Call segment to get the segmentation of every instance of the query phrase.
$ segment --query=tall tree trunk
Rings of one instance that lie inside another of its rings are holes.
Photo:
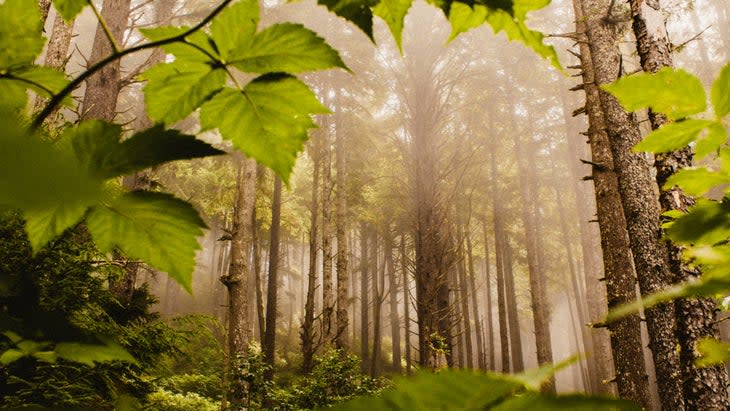
[[[349,310],[348,285],[349,278],[348,273],[347,204],[346,187],[345,183],[346,175],[345,150],[345,132],[341,130],[339,118],[336,113],[336,168],[337,172],[336,183],[336,199],[337,203],[336,222],[337,252],[336,260],[337,280],[337,297],[336,330],[335,346],[345,352],[349,349],[348,332],[348,314]]]
[[[335,334],[334,313],[333,270],[333,259],[332,230],[333,226],[332,199],[333,188],[332,173],[332,151],[330,147],[330,134],[328,129],[322,135],[323,140],[322,157],[322,195],[321,199],[322,213],[322,242],[323,258],[322,263],[323,271],[322,282],[323,280],[322,293],[322,334],[323,342],[329,345],[334,341]]]
[[[261,235],[261,227],[256,215],[256,210],[254,206],[253,217],[253,249],[254,285],[256,312],[259,339],[263,342],[266,328],[263,290],[262,267],[262,249],[263,247]],[[257,171],[260,180],[265,176],[265,168],[258,166]]]
[[[315,139],[310,147],[310,151],[313,163],[313,174],[311,211],[311,223],[309,237],[309,260],[307,290],[305,306],[305,315],[301,332],[303,360],[302,369],[305,374],[312,370],[315,345],[314,314],[315,306],[314,302],[317,285],[317,257],[319,246],[319,200],[318,202],[319,192],[320,150],[318,146],[320,139]]]
[[[486,218],[482,221],[483,235],[484,239],[485,265],[485,276],[486,308],[485,318],[487,330],[487,338],[488,361],[486,361],[486,369],[490,371],[496,371],[495,362],[494,337],[492,298],[491,278],[487,229],[487,223]]]
[[[511,358],[512,360],[512,372],[517,373],[524,371],[524,364],[521,337],[521,331],[519,321],[517,305],[516,292],[514,281],[512,254],[512,249],[508,239],[505,235],[502,245],[502,249],[501,253],[503,257],[504,276],[505,286],[508,324],[509,328]]]
[[[681,367],[684,375],[682,387],[687,409],[695,410],[704,407],[708,409],[730,409],[727,392],[728,378],[725,368],[721,366],[702,368],[696,367],[694,363],[698,357],[697,344],[700,339],[708,337],[718,338],[719,332],[715,320],[715,302],[709,298],[675,300],[674,306],[676,315]],[[671,44],[669,40],[659,0],[630,0],[634,33],[637,40],[637,48],[643,70],[654,74],[664,67],[672,67]],[[675,152],[657,155],[654,164],[657,171],[656,180],[660,190],[676,170],[692,166],[693,154],[690,146]],[[666,190],[662,189],[659,198],[662,213],[673,210],[686,211],[695,201],[676,186]],[[676,280],[691,280],[700,275],[698,271],[683,264],[680,247],[667,243],[671,273]],[[666,116],[649,110],[652,129],[657,129],[667,122]],[[660,395],[664,407],[675,406],[664,399],[660,387],[666,383],[658,381],[660,388]],[[676,389],[676,383],[664,389]],[[677,396],[676,402],[682,398]]]
[[[386,269],[391,270],[390,266],[392,263],[392,246],[390,238],[390,234],[386,232],[384,237],[383,258],[382,263],[378,265],[378,256],[379,252],[378,237],[377,231],[372,229],[372,253],[371,257],[374,263],[375,268],[372,272],[371,280],[373,295],[372,301],[373,315],[373,343],[371,360],[370,375],[374,378],[380,375],[382,359],[382,306],[384,299],[385,274]]]
[[[464,356],[464,345],[462,323],[463,318],[462,314],[460,297],[458,292],[459,288],[458,275],[453,272],[448,273],[450,296],[450,311],[451,323],[454,327],[454,331],[451,335],[452,347],[446,355],[447,359],[447,366],[452,367],[463,368],[465,363]],[[457,264],[457,270],[459,269]]]
[[[397,373],[401,373],[401,349],[400,326],[400,318],[398,310],[398,290],[397,273],[395,267],[391,241],[390,248],[386,247],[386,257],[389,267],[387,271],[387,275],[389,280],[390,317],[392,345],[392,357],[393,371]]]
[[[59,13],[56,13],[53,24],[52,33],[48,42],[44,65],[48,67],[55,68],[63,72],[65,68],[68,58],[68,50],[70,46],[72,31],[74,22],[67,23]],[[41,111],[48,100],[37,95],[34,105],[34,111]],[[45,123],[53,123],[59,111],[55,110],[53,114],[48,117]]]
[[[484,351],[483,335],[480,317],[478,297],[476,282],[476,272],[474,263],[473,252],[471,237],[471,231],[468,224],[465,234],[466,239],[468,271],[470,292],[475,328],[477,351],[477,366],[479,370],[486,370]]]
[[[467,280],[467,272],[466,261],[467,257],[464,248],[465,241],[464,234],[464,229],[462,225],[459,225],[459,233],[460,257],[457,269],[459,284],[458,290],[461,303],[461,311],[464,323],[465,361],[466,368],[474,369],[473,348],[472,340],[471,317],[469,307],[469,298],[470,292]]]
[[[498,319],[500,335],[501,373],[510,373],[510,358],[508,334],[506,297],[506,290],[504,276],[505,272],[504,267],[504,256],[502,252],[503,248],[504,237],[502,221],[502,208],[498,198],[502,198],[498,188],[495,157],[496,143],[492,143],[491,153],[492,200],[494,234],[495,238],[496,280],[497,292]]]
[[[666,247],[661,243],[660,212],[656,183],[652,177],[649,164],[641,154],[633,152],[632,148],[642,139],[634,116],[624,110],[612,95],[599,89],[599,97],[605,116],[608,137],[617,173],[619,190],[623,204],[634,262],[642,295],[647,295],[663,290],[671,284]],[[644,310],[656,372],[659,394],[664,409],[684,410],[680,380],[676,377],[681,374],[680,370],[674,304],[666,303]],[[590,46],[596,85],[600,86],[615,81],[621,74],[621,57],[616,44],[616,26],[605,23],[603,16],[607,13],[608,3],[600,0],[583,0],[583,9],[586,19],[586,32]]]
[[[274,377],[276,325],[277,319],[278,285],[278,272],[280,263],[279,259],[280,243],[281,209],[282,183],[281,179],[275,175],[273,194],[269,249],[269,269],[267,295],[266,318],[265,332],[263,340],[263,350],[264,358],[267,363],[268,367],[265,371],[264,378],[267,381],[272,381]]]
[[[115,118],[117,99],[121,89],[120,60],[115,60],[87,79],[84,97],[81,107],[81,117],[99,119],[111,121]],[[101,15],[117,45],[122,43],[124,33],[128,26],[131,0],[104,0],[102,7]],[[102,25],[98,24],[96,30],[91,53],[89,60],[89,65],[96,63],[111,54],[114,50],[108,38]]]
[[[361,322],[360,320],[361,331],[360,335],[361,341],[361,369],[362,373],[368,372],[369,360],[369,309],[370,305],[369,292],[369,271],[370,262],[368,256],[368,231],[367,224],[363,221],[360,228],[360,263],[361,279],[360,284],[361,314]]]
[[[251,159],[244,159],[241,155],[238,159],[239,168],[231,240],[230,263],[227,275],[221,277],[221,281],[226,287],[228,291],[228,325],[229,383],[227,399],[232,410],[238,410],[247,409],[249,400],[247,376],[247,350],[251,337],[252,328],[248,318],[249,306],[247,295],[249,286],[248,281],[251,271],[251,253],[253,229],[252,224],[252,218],[255,202],[256,162]]]
[[[606,125],[593,68],[592,50],[586,41],[579,42],[583,84],[586,97],[586,109],[589,119],[588,135],[591,148],[593,169],[591,175],[595,186],[598,222],[601,233],[601,246],[603,253],[608,309],[636,301],[636,277],[633,270],[628,235],[613,159],[606,130]],[[651,406],[645,363],[637,359],[643,358],[640,329],[640,321],[638,313],[608,324],[615,367],[615,379],[620,397],[634,401],[649,410]],[[583,10],[586,0],[573,0],[577,31],[579,36],[585,36],[586,26]]]
[[[401,235],[400,250],[401,260],[402,280],[404,309],[404,317],[405,331],[404,335],[406,370],[407,375],[411,375],[411,346],[410,342],[411,330],[410,308],[411,304],[408,268],[408,260],[406,252],[406,237],[404,231]]]

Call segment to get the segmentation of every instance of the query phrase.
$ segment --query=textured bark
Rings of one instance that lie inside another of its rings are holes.
[[[38,0],[38,3],[41,14],[41,21],[45,24],[46,21],[50,10],[51,4],[51,0]]]
[[[393,371],[400,373],[402,368],[401,363],[401,349],[400,326],[400,319],[398,309],[398,303],[399,289],[397,279],[397,275],[392,248],[386,248],[386,257],[389,267],[387,271],[387,275],[389,283],[389,296],[390,302],[389,313],[389,317],[391,329],[392,347],[392,359]]]
[[[302,369],[305,374],[312,370],[313,363],[313,357],[315,348],[314,312],[315,306],[314,302],[317,285],[317,255],[319,247],[319,203],[318,199],[319,195],[319,183],[320,161],[319,148],[317,145],[320,139],[316,139],[310,147],[310,151],[313,162],[313,174],[311,211],[311,223],[309,237],[309,259],[307,289],[305,307],[305,315],[303,323],[301,335],[303,360]]]
[[[348,327],[348,317],[349,309],[348,286],[349,279],[348,270],[347,210],[346,181],[345,146],[345,133],[340,128],[339,117],[335,113],[336,129],[336,200],[337,204],[336,219],[336,232],[337,244],[336,267],[337,284],[336,305],[337,303],[335,346],[345,352],[349,350]]]
[[[360,233],[360,269],[361,273],[360,282],[360,293],[361,307],[360,312],[361,314],[360,321],[361,330],[360,334],[361,344],[360,350],[361,364],[361,369],[362,373],[367,373],[369,362],[369,309],[370,305],[369,292],[369,268],[370,262],[368,256],[368,231],[366,222],[361,222]]]
[[[449,367],[463,368],[465,363],[464,348],[464,335],[462,325],[461,303],[458,293],[459,289],[458,274],[450,271],[448,275],[450,295],[450,309],[449,313],[451,323],[453,327],[451,342],[452,347],[446,355],[447,363]]]
[[[486,319],[485,319],[487,331],[486,346],[488,352],[488,356],[486,361],[486,369],[490,371],[496,371],[495,362],[494,337],[492,305],[492,294],[488,243],[487,226],[486,217],[482,222],[484,241],[485,261],[485,276],[486,308]]]
[[[492,200],[493,218],[493,223],[495,239],[496,276],[497,296],[498,317],[500,340],[501,368],[502,373],[510,373],[510,356],[509,347],[506,304],[505,295],[506,295],[504,275],[504,257],[502,252],[504,239],[503,235],[502,216],[502,209],[498,199],[501,195],[497,186],[497,179],[495,155],[496,144],[493,143],[491,153]]]
[[[597,218],[601,234],[601,246],[603,255],[608,307],[610,309],[636,300],[636,278],[633,267],[626,223],[618,187],[618,182],[614,167],[614,163],[606,131],[605,119],[594,76],[592,52],[587,41],[580,41],[580,57],[589,125],[588,135],[591,148],[593,168],[592,177],[595,187],[597,210]],[[640,321],[638,313],[608,324],[615,369],[615,380],[620,397],[632,400],[647,409],[651,409],[651,405],[645,363],[638,360],[643,358],[640,329]],[[583,8],[593,5],[593,11],[597,9],[595,4],[588,4],[586,0],[573,0],[576,20],[576,32],[581,36],[585,36],[586,29]]]
[[[322,265],[323,269],[322,282],[322,337],[324,342],[328,344],[333,342],[335,334],[334,313],[333,265],[333,247],[332,243],[333,233],[333,214],[332,204],[333,200],[332,195],[333,191],[332,166],[332,151],[330,148],[330,140],[329,133],[323,133],[322,137],[324,140],[322,146],[322,195],[321,199],[322,215],[322,246],[323,256]]]
[[[281,203],[282,189],[282,180],[276,175],[274,183],[272,206],[272,216],[270,232],[269,253],[269,268],[267,293],[266,320],[265,331],[263,339],[263,349],[264,359],[269,366],[264,373],[264,379],[268,381],[273,381],[275,359],[277,311],[278,295],[278,274],[280,262],[279,254],[280,250]]]
[[[48,44],[44,64],[45,66],[55,68],[61,71],[65,71],[65,66],[68,59],[68,50],[70,46],[72,31],[74,22],[68,23],[57,13],[54,19],[52,31]],[[34,111],[38,112],[42,110],[43,106],[47,103],[47,99],[37,95],[34,105]],[[43,122],[47,124],[54,122],[57,116],[58,111],[57,109]]]
[[[375,268],[372,273],[371,279],[373,296],[372,300],[373,318],[373,343],[370,370],[370,375],[374,378],[379,376],[381,371],[382,355],[382,307],[384,299],[385,273],[388,268],[392,263],[391,245],[389,236],[386,232],[383,250],[383,259],[378,268],[378,236],[376,231],[372,230],[372,242],[373,249],[371,257],[375,263]]]
[[[718,338],[719,332],[715,323],[715,303],[709,298],[676,300],[674,305],[677,319],[677,334],[680,347],[680,360],[683,377],[682,386],[686,408],[691,410],[704,409],[730,409],[727,391],[728,378],[725,368],[720,366],[704,368],[697,368],[694,363],[698,356],[696,345],[700,339],[708,337]],[[637,48],[643,70],[653,74],[664,67],[672,67],[671,44],[666,30],[664,18],[659,0],[631,0],[634,33],[637,40]],[[692,166],[693,154],[690,146],[675,152],[657,155],[654,164],[657,171],[656,179],[658,187],[663,187],[669,178],[679,169]],[[661,190],[659,199],[662,212],[673,210],[685,211],[694,204],[694,200],[677,187]],[[680,247],[667,243],[670,268],[675,281],[690,280],[700,275],[698,271],[682,263]],[[649,116],[653,130],[660,127],[668,121],[665,116],[650,111]],[[660,394],[664,409],[676,406]]]
[[[517,307],[512,258],[512,249],[506,236],[502,244],[503,248],[502,252],[503,258],[504,276],[506,296],[507,314],[509,329],[512,365],[512,372],[517,373],[524,371],[524,362],[522,349],[521,334]]]
[[[262,239],[260,238],[261,228],[256,216],[256,211],[254,208],[253,215],[253,248],[254,296],[256,308],[256,312],[258,337],[262,342],[264,337],[266,328],[264,297],[262,273],[262,247],[263,249]],[[265,173],[263,167],[259,166],[258,171],[259,178],[264,177]]]
[[[467,272],[466,261],[467,257],[463,245],[465,244],[464,229],[460,224],[459,229],[459,242],[462,246],[460,252],[461,255],[457,270],[458,280],[459,299],[461,303],[461,312],[464,324],[464,333],[465,367],[471,369],[475,368],[474,367],[472,336],[471,320],[469,298],[470,292],[467,280]]]
[[[473,312],[475,328],[477,351],[477,367],[481,370],[486,370],[484,351],[483,335],[480,317],[478,297],[476,283],[476,272],[474,262],[471,235],[468,225],[465,235],[466,239],[469,287],[470,288],[469,293],[471,297],[471,305]]]
[[[81,115],[82,119],[91,118],[111,121],[115,118],[117,100],[121,87],[120,60],[115,60],[87,79],[84,97],[81,107]],[[124,33],[128,26],[131,0],[104,0],[101,14],[117,44],[121,44]],[[96,30],[91,53],[89,60],[89,66],[113,53],[113,48],[102,27],[99,23]]]
[[[251,339],[252,329],[249,319],[249,305],[247,294],[249,287],[248,281],[251,273],[251,251],[253,230],[252,223],[252,218],[255,200],[256,164],[254,160],[238,157],[239,167],[231,240],[230,263],[228,273],[221,277],[221,282],[226,286],[228,293],[228,323],[229,383],[227,398],[232,410],[246,409],[248,405],[248,383],[245,377],[247,373],[246,366],[246,356],[248,345]]]

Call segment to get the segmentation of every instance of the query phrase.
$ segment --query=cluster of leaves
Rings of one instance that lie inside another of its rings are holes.
[[[132,397],[142,398],[153,390],[145,371],[159,359],[161,354],[173,352],[178,345],[185,341],[186,337],[159,320],[148,308],[156,301],[143,289],[138,290],[129,303],[123,303],[105,287],[106,280],[119,274],[114,266],[96,265],[89,262],[100,257],[82,226],[71,229],[34,255],[23,227],[23,221],[16,212],[7,212],[0,215],[0,322],[4,330],[0,342],[0,408],[34,405],[38,407],[112,409]]]
[[[671,121],[648,135],[635,147],[635,151],[646,151],[654,153],[668,153],[692,146],[701,165],[680,170],[667,181],[664,189],[670,189],[675,186],[696,198],[696,204],[685,213],[674,211],[665,213],[670,220],[664,224],[665,234],[671,241],[684,247],[684,255],[688,263],[700,266],[703,275],[695,281],[678,285],[646,299],[643,304],[649,305],[675,298],[691,296],[722,296],[730,290],[730,185],[730,145],[728,141],[728,115],[730,111],[730,63],[723,68],[713,84],[710,97],[714,113],[703,115],[707,109],[707,97],[703,86],[698,78],[682,70],[666,68],[655,74],[643,73],[623,78],[610,85],[604,86],[606,90],[614,94],[627,110],[649,108],[657,113],[663,113]],[[730,345],[711,340],[704,340],[699,347],[706,357],[701,364],[708,365],[730,360]],[[614,312],[613,316],[623,315],[637,307],[625,307]]]
[[[566,410],[640,410],[641,408],[627,401],[601,397],[591,397],[579,394],[561,395],[549,395],[539,393],[539,385],[558,370],[576,360],[570,359],[554,366],[548,366],[516,375],[506,375],[465,370],[444,369],[438,373],[422,372],[411,378],[402,378],[396,381],[394,388],[383,391],[378,397],[362,397],[343,404],[331,407],[335,410],[347,411],[364,410],[424,410],[447,409],[474,410]]]

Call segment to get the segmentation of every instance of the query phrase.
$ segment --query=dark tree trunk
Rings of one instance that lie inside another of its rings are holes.
[[[386,270],[392,270],[392,245],[390,241],[390,235],[386,232],[384,237],[383,258],[382,262],[378,264],[379,245],[377,232],[372,229],[372,253],[371,257],[374,263],[375,268],[372,272],[371,280],[373,295],[372,301],[373,309],[373,342],[370,371],[370,375],[374,378],[379,376],[381,371],[382,355],[382,306],[384,301],[385,291],[385,274]]]
[[[512,365],[512,371],[516,373],[524,372],[524,364],[521,337],[521,331],[519,321],[513,271],[512,250],[509,243],[509,239],[505,237],[502,243],[503,248],[501,253],[503,257],[504,276],[506,297],[507,313],[510,341]]]
[[[489,256],[488,238],[486,217],[482,222],[484,240],[485,262],[485,276],[486,308],[486,316],[487,338],[488,361],[486,361],[486,368],[491,371],[496,371],[495,363],[494,334],[492,304],[492,293],[491,278]]]
[[[392,357],[393,371],[397,373],[401,373],[401,349],[400,326],[400,318],[398,310],[398,300],[399,290],[392,248],[392,244],[390,241],[386,243],[386,260],[388,264],[387,274],[389,282],[389,289],[390,309],[389,316],[391,329],[392,347]]]
[[[504,276],[505,272],[504,267],[504,256],[502,252],[503,248],[504,237],[502,221],[502,209],[498,199],[501,195],[498,189],[495,154],[496,144],[492,144],[491,157],[492,199],[493,221],[495,240],[496,277],[498,316],[500,339],[501,367],[501,373],[510,373],[510,358],[508,334],[506,297],[506,290]]]
[[[410,308],[411,304],[409,280],[408,267],[408,260],[406,252],[406,240],[405,233],[401,233],[400,251],[401,257],[402,283],[403,290],[404,310],[405,338],[404,337],[405,349],[406,372],[407,376],[411,374],[411,346],[410,342],[411,330]]]
[[[469,274],[469,283],[471,299],[475,328],[477,351],[477,367],[481,370],[486,370],[484,351],[483,335],[480,317],[478,297],[476,282],[476,272],[474,263],[473,252],[471,237],[471,233],[467,224],[467,229],[465,233],[467,250],[467,259]]]
[[[361,275],[360,288],[361,310],[361,331],[360,335],[361,341],[361,369],[363,373],[367,373],[369,362],[369,309],[370,305],[369,292],[369,269],[370,263],[368,255],[368,230],[366,222],[361,222],[360,233],[360,265]]]
[[[275,176],[273,193],[272,210],[272,216],[270,233],[269,252],[269,269],[267,293],[266,320],[265,331],[263,341],[263,350],[264,358],[268,366],[264,374],[265,381],[272,381],[274,375],[276,326],[277,320],[278,286],[278,274],[280,262],[279,258],[280,244],[281,207],[282,185],[281,178]]]
[[[464,324],[464,333],[465,367],[471,369],[475,368],[474,367],[472,336],[471,320],[469,300],[470,291],[467,279],[467,272],[466,261],[467,257],[464,248],[465,241],[464,234],[464,228],[460,224],[459,231],[460,258],[457,271],[458,277],[458,283],[459,297],[461,304],[461,312]]]
[[[345,149],[345,133],[340,128],[339,118],[336,113],[336,168],[337,172],[336,183],[336,199],[337,203],[336,222],[337,252],[336,258],[337,282],[337,299],[335,347],[345,352],[349,350],[348,331],[349,300],[348,293],[348,286],[349,276],[348,272],[347,205],[346,186],[345,182],[346,176]]]
[[[317,287],[317,257],[319,246],[319,192],[320,150],[318,146],[319,138],[312,142],[310,153],[313,161],[313,174],[311,212],[311,223],[309,237],[309,260],[307,289],[305,307],[305,314],[301,332],[303,360],[302,370],[305,374],[312,370],[313,363],[313,359],[315,348],[315,334],[314,325],[315,295]]]
[[[322,242],[323,258],[322,262],[323,272],[322,279],[323,283],[322,288],[322,338],[324,343],[329,344],[334,343],[335,329],[333,278],[333,247],[332,243],[333,219],[332,204],[333,200],[332,161],[332,151],[330,147],[330,138],[328,130],[320,136],[324,139],[322,151],[322,195],[321,199],[322,215]]]

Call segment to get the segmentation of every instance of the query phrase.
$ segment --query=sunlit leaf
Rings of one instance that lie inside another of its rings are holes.
[[[326,6],[331,11],[337,15],[353,23],[363,31],[371,40],[374,39],[372,27],[373,14],[371,8],[377,4],[378,0],[318,0],[318,4]]]
[[[204,31],[197,31],[185,37],[185,42],[175,42],[166,44],[161,47],[164,51],[175,56],[176,61],[212,64],[217,58],[218,52],[214,47],[210,38]],[[188,31],[190,27],[161,26],[157,27],[140,29],[140,32],[148,39],[152,41],[157,41],[178,36]]]
[[[666,189],[670,188],[676,185],[681,188],[688,194],[695,196],[701,196],[705,194],[711,189],[717,185],[730,183],[730,174],[712,171],[703,167],[701,168],[693,168],[683,169],[672,175],[667,181],[664,187]]]
[[[551,364],[540,367],[536,369],[529,370],[511,377],[522,383],[529,388],[536,390],[539,390],[540,386],[551,378],[557,372],[577,362],[581,356],[575,355],[555,364]]]
[[[88,0],[53,0],[53,3],[56,9],[63,18],[68,22],[72,21],[83,9],[88,4]]]
[[[0,356],[0,364],[8,365],[27,355],[22,351],[11,348],[3,352]]]
[[[337,51],[327,44],[325,40],[310,30],[299,24],[287,23],[280,23],[267,28],[256,35],[250,45],[231,51],[230,64],[245,72],[254,73],[284,72],[291,73],[298,73],[337,67],[346,68]]]
[[[157,65],[143,73],[139,78],[149,81],[144,88],[147,111],[150,117],[154,120],[171,124],[184,118],[213,96],[225,83],[226,75],[224,69],[213,69],[209,64],[201,63],[176,61],[176,62]]]
[[[695,149],[696,158],[699,160],[718,150],[720,146],[726,143],[728,139],[727,131],[723,125],[717,122],[714,122],[707,127],[707,131],[704,137],[701,137],[697,142]]]
[[[488,10],[485,6],[479,4],[475,4],[472,6],[458,2],[452,4],[450,11],[449,18],[452,28],[451,34],[448,40],[452,40],[460,34],[477,27],[481,26],[486,21]]]
[[[664,113],[669,119],[678,119],[706,111],[706,96],[701,82],[697,77],[681,69],[665,68],[654,74],[644,72],[621,78],[613,83],[601,87],[615,95],[626,111],[634,111],[645,108],[650,108],[656,112]]]
[[[583,411],[587,410],[596,411],[616,411],[620,410],[625,411],[642,411],[641,407],[629,401],[614,398],[604,397],[593,397],[581,394],[573,394],[556,396],[544,395],[533,392],[529,392],[506,399],[505,401],[489,409],[495,411],[516,411],[529,410],[552,411]]]
[[[87,216],[87,226],[100,250],[110,252],[119,247],[130,258],[140,259],[155,268],[165,272],[187,290],[191,292],[191,279],[195,264],[195,253],[200,247],[196,237],[201,236],[206,225],[191,205],[168,194],[153,192],[135,191],[122,196],[111,203],[94,207]]]
[[[283,180],[287,181],[296,160],[297,155],[302,149],[307,137],[307,130],[316,126],[309,115],[328,112],[308,87],[294,77],[278,75],[267,75],[258,78],[247,85],[242,91],[227,88],[204,105],[201,111],[201,124],[204,129],[218,128],[224,138],[231,140],[236,148],[275,171]]]
[[[719,75],[715,80],[713,84],[711,94],[712,102],[716,116],[719,118],[726,116],[730,111],[730,62],[724,66]]]
[[[0,6],[0,51],[0,69],[7,69],[12,67],[32,64],[44,47],[45,41],[42,35],[42,27],[40,11],[37,0],[5,0]]]
[[[712,245],[722,241],[727,240],[730,236],[730,205],[727,201],[723,202],[717,202],[705,200],[701,200],[685,215],[676,220],[674,224],[667,230],[667,234],[672,240],[683,243]]]
[[[89,366],[94,366],[96,362],[124,361],[136,363],[136,361],[125,349],[118,345],[113,343],[108,343],[103,345],[97,344],[86,344],[75,342],[65,342],[57,344],[54,350],[57,356],[67,360],[85,364]]]
[[[696,360],[696,365],[703,367],[711,366],[724,363],[730,361],[730,344],[725,343],[711,338],[704,338],[697,343],[697,351],[700,353],[701,357]]]
[[[217,16],[213,21],[211,25],[211,33],[217,47],[220,55],[224,61],[228,60],[230,52],[236,48],[245,48],[249,46],[255,34],[259,19],[259,7],[258,0],[243,0],[228,7]]]
[[[707,120],[687,119],[689,120],[680,121],[667,124],[649,134],[638,144],[634,148],[635,151],[645,151],[657,153],[674,151],[682,148],[686,146],[697,139],[702,131],[715,123]]]
[[[388,26],[392,34],[399,49],[402,53],[402,36],[404,25],[404,19],[412,4],[412,0],[381,0],[373,9],[373,13],[383,19]]]

